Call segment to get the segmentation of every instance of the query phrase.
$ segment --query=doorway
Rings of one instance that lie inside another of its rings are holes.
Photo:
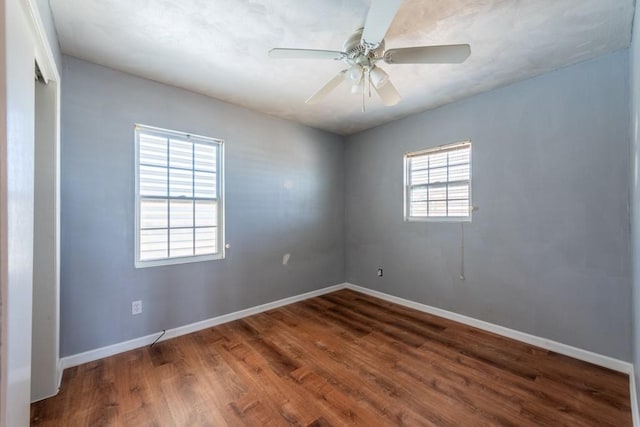
[[[34,168],[34,213],[32,337],[31,382],[31,401],[37,401],[56,394],[59,387],[61,372],[59,365],[59,205],[59,173],[58,114],[58,97],[59,83],[51,80],[47,81],[42,74],[36,61],[35,66],[35,89]]]

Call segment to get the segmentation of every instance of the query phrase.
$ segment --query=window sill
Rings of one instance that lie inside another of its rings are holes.
[[[216,254],[195,256],[181,257],[164,259],[148,260],[144,261],[138,260],[135,261],[135,268],[142,268],[163,266],[181,264],[200,262],[207,261],[217,260],[221,260],[225,258],[224,253],[220,253]]]
[[[452,223],[471,223],[472,221],[471,215],[467,217],[405,217],[403,222],[431,222]]]

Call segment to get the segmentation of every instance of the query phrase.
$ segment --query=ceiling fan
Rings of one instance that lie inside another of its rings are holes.
[[[389,80],[389,75],[376,64],[380,61],[390,64],[450,64],[463,62],[470,56],[470,46],[466,44],[442,45],[399,48],[386,50],[384,37],[403,0],[373,0],[368,12],[364,27],[357,30],[345,41],[342,51],[286,48],[274,48],[269,51],[270,58],[287,59],[330,59],[344,61],[349,67],[341,71],[327,83],[305,101],[309,105],[320,101],[344,81],[350,84],[352,94],[363,94],[363,112],[364,110],[365,84],[369,85],[369,97],[372,85],[385,105],[389,106],[397,104],[401,98],[399,93]]]

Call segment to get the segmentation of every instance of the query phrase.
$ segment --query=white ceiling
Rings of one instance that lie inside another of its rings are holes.
[[[242,106],[341,134],[350,134],[459,99],[626,47],[630,42],[634,0],[405,0],[386,35],[386,48],[441,44],[470,43],[472,54],[463,65],[382,65],[403,97],[394,107],[384,107],[375,93],[366,100],[366,113],[361,112],[362,97],[351,95],[346,85],[340,86],[322,102],[311,106],[303,102],[345,66],[341,62],[329,60],[299,60],[269,59],[267,53],[271,47],[285,47],[340,50],[345,39],[363,25],[371,0],[50,0],[59,39],[63,53],[154,80],[181,87]]]

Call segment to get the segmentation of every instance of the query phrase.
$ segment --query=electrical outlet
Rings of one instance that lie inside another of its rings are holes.
[[[380,277],[384,276],[383,275],[383,270],[382,268],[378,268],[377,272],[377,276]]]
[[[132,315],[137,315],[142,313],[143,309],[142,304],[142,300],[135,300],[137,301],[132,301],[131,306]]]

